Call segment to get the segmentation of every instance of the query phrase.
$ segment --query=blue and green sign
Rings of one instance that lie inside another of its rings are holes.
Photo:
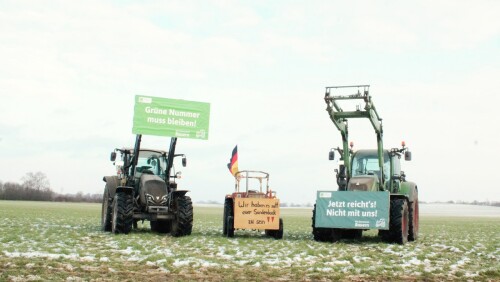
[[[133,126],[132,133],[137,134],[154,135],[207,140],[209,131],[210,103],[197,102],[182,100],[136,95],[135,100]]]
[[[390,197],[388,191],[380,192],[348,191],[318,191],[316,203],[315,227],[326,228],[366,229],[389,229],[389,215]]]

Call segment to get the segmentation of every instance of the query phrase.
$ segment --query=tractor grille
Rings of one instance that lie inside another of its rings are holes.
[[[153,175],[144,175],[144,173],[141,177],[140,189],[141,201],[143,204],[152,205],[162,205],[165,200],[164,196],[167,195],[167,189],[166,184],[160,177]]]

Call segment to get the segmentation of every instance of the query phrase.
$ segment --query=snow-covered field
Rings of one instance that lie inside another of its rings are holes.
[[[446,279],[469,280],[500,280],[500,221],[499,208],[474,206],[421,204],[421,229],[419,241],[402,246],[380,242],[375,230],[365,232],[362,241],[342,241],[336,244],[313,242],[311,232],[311,209],[285,208],[281,212],[285,223],[285,240],[274,240],[256,232],[237,230],[235,239],[222,238],[222,207],[195,206],[195,226],[191,236],[179,238],[151,233],[147,222],[130,234],[117,236],[100,231],[100,206],[93,204],[80,204],[5,202],[0,201],[0,209],[3,219],[0,223],[0,280],[22,281],[31,280],[61,280],[74,281],[103,279],[108,280],[197,280],[222,281],[246,280],[255,281],[278,280],[393,280],[441,280]]]

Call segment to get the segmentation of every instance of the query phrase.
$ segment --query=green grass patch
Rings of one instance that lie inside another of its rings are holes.
[[[500,242],[499,238],[500,222],[497,218],[421,217],[419,240],[403,246],[388,244],[380,241],[375,230],[364,232],[363,239],[333,243],[314,242],[311,233],[311,209],[285,208],[281,210],[285,228],[284,240],[276,240],[256,231],[236,231],[235,238],[222,237],[222,207],[195,207],[193,232],[191,236],[176,238],[151,232],[147,221],[128,235],[116,235],[100,231],[100,205],[94,204],[0,201],[0,281],[11,280],[91,280],[95,279],[114,280],[205,280],[209,281],[260,280],[427,280],[500,280]]]

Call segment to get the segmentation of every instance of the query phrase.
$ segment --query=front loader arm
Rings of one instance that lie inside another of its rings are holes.
[[[370,121],[375,131],[377,138],[378,153],[380,170],[382,174],[382,178],[380,182],[380,189],[383,190],[384,169],[383,138],[382,140],[383,133],[382,120],[378,114],[369,94],[369,85],[356,85],[352,86],[340,86],[326,87],[326,91],[324,99],[327,106],[327,111],[329,114],[332,121],[340,132],[341,133],[343,145],[344,163],[347,168],[347,177],[349,180],[351,176],[350,153],[348,145],[348,119],[357,118],[368,118]],[[337,102],[341,100],[364,100],[365,106],[362,110],[359,106],[355,111],[344,111]],[[358,89],[357,93],[350,95],[342,95],[332,96],[331,93],[334,90],[341,88],[356,88]],[[363,88],[363,93],[360,92],[360,88]]]

